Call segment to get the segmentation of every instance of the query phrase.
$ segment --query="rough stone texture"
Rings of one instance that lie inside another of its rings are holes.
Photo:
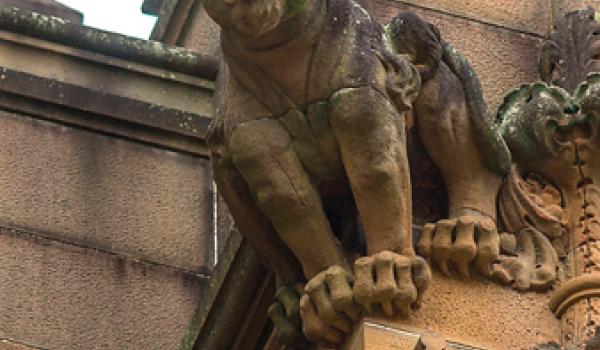
[[[203,6],[197,11],[197,15],[190,19],[190,24],[181,41],[181,45],[185,47],[202,53],[218,61],[220,54],[220,30],[218,26],[207,14]]]
[[[103,349],[159,350],[176,349],[190,321],[195,306],[201,297],[200,289],[204,281],[194,276],[182,274],[174,270],[154,265],[135,262],[93,250],[41,239],[26,233],[0,229],[0,285],[0,338],[56,350]]]
[[[119,58],[186,74],[202,77],[208,79],[214,79],[216,74],[216,62],[197,52],[178,47],[163,44],[159,42],[140,39],[75,24],[55,17],[33,13],[10,7],[6,8],[0,6],[0,29],[15,33],[21,33],[28,36],[77,48],[113,57]]]
[[[35,348],[27,345],[14,343],[14,342],[4,339],[0,341],[0,350],[45,350],[47,349]]]
[[[26,10],[38,12],[44,14],[60,17],[81,25],[84,16],[80,12],[53,0],[0,0],[0,6],[14,6]]]
[[[211,268],[213,252],[212,224],[212,192],[209,167],[206,160],[67,127],[6,113],[0,113],[0,169],[11,169],[0,173],[0,224],[25,228],[62,240],[90,246],[136,258],[175,266],[186,270],[205,271]]]
[[[512,0],[470,0],[466,1],[444,0],[402,0],[401,2],[429,8],[477,20],[496,24],[517,30],[537,33],[544,36],[550,30],[551,11],[548,0],[530,0],[526,1]]]
[[[425,296],[422,308],[415,312],[409,319],[396,322],[382,321],[396,327],[417,331],[428,330],[438,333],[453,341],[491,349],[528,349],[538,344],[559,340],[560,334],[559,322],[547,306],[548,294],[520,293],[494,283],[475,279],[448,278],[435,271],[429,291]]]
[[[494,113],[506,93],[515,87],[521,84],[537,80],[537,60],[539,48],[541,41],[539,37],[524,34],[428,10],[394,1],[382,0],[375,0],[370,7],[373,13],[381,22],[386,22],[399,12],[404,11],[411,11],[438,26],[444,39],[449,42],[467,58],[480,78],[486,102],[490,111]]]

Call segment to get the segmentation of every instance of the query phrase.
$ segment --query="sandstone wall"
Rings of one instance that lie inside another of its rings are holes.
[[[219,245],[215,223],[215,203],[210,166],[203,138],[210,118],[211,81],[139,62],[146,58],[141,51],[165,49],[159,45],[86,29],[82,40],[106,40],[118,51],[123,45],[132,49],[130,59],[112,57],[110,52],[94,51],[57,43],[54,35],[61,32],[73,34],[75,30],[60,21],[23,15],[15,14],[14,21],[0,23],[0,217],[0,350],[105,350],[109,349],[156,350],[179,349],[188,331],[216,262],[215,247]],[[30,29],[26,34],[4,29],[17,24]],[[195,58],[193,53],[183,50],[173,54]],[[35,31],[49,23],[51,28],[45,32]]]

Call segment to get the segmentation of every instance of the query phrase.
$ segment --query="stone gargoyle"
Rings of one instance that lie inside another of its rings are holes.
[[[239,229],[276,275],[278,301],[269,311],[281,340],[299,346],[303,341],[300,327],[308,341],[334,347],[342,343],[360,314],[380,312],[390,317],[405,314],[418,304],[432,277],[426,261],[415,253],[412,240],[411,188],[406,139],[406,119],[413,115],[423,144],[443,175],[449,194],[450,218],[427,226],[431,244],[420,245],[444,271],[452,261],[467,275],[472,264],[485,274],[491,274],[491,264],[498,259],[499,236],[495,227],[495,195],[510,164],[509,152],[486,113],[478,81],[465,59],[441,39],[438,30],[410,13],[397,16],[384,28],[353,0],[205,0],[206,12],[221,26],[222,61],[216,100],[216,116],[209,137],[215,181]]]

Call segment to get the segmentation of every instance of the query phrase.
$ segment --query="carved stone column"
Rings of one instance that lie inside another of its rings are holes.
[[[560,150],[562,163],[562,180],[550,179],[561,188],[564,211],[566,231],[563,241],[565,249],[558,286],[552,295],[549,306],[562,323],[562,345],[566,348],[588,349],[597,328],[600,324],[600,221],[600,158],[598,153],[600,148],[598,109],[597,105],[600,77],[591,73],[600,71],[600,63],[596,51],[600,26],[598,14],[591,9],[570,13],[557,23],[556,30],[542,48],[540,74],[544,82],[564,88],[571,95],[569,105],[564,109],[565,116],[559,123],[546,130]]]
[[[577,214],[577,222],[571,229],[570,248],[566,255],[559,285],[553,294],[550,301],[550,308],[561,321],[562,329],[562,341],[565,346],[573,345],[579,347],[586,343],[594,336],[596,328],[600,325],[600,248],[598,222],[598,188],[594,183],[594,178],[585,175],[586,167],[585,159],[580,159],[585,165],[581,166],[581,178],[575,191],[578,201],[578,205],[573,205],[571,210]]]

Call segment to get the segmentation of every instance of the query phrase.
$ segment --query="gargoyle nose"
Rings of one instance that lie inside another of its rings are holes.
[[[580,108],[578,104],[574,103],[564,106],[563,113],[573,115],[578,113]]]

